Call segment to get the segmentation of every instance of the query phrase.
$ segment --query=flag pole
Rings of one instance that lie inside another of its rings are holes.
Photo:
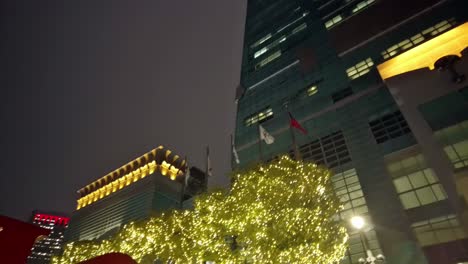
[[[260,163],[263,162],[263,158],[262,143],[261,133],[260,124],[261,123],[257,122],[258,126],[258,133],[259,139],[258,143],[259,151],[259,157]]]
[[[289,128],[291,136],[292,141],[292,145],[295,159],[298,161],[301,160],[300,154],[298,148],[296,140],[295,133],[292,126],[292,117],[288,109],[288,103],[287,101],[284,105],[286,112],[288,115],[289,124]]]
[[[294,154],[295,159],[298,161],[301,159],[300,155],[296,141],[295,133],[292,126],[290,124],[289,128],[291,135],[293,148]]]
[[[211,167],[209,155],[209,147],[207,144],[206,149],[206,168],[204,182],[204,191],[206,192],[208,189],[208,177],[209,177],[211,173],[210,171]]]
[[[183,181],[182,184],[181,194],[180,201],[180,209],[183,209],[183,204],[184,198],[186,187],[188,174],[189,174],[188,170],[190,169],[188,165],[188,161],[186,155],[185,158],[185,164],[186,168]]]

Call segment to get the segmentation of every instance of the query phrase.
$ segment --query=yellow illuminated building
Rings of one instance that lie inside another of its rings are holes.
[[[434,69],[434,63],[440,58],[449,55],[456,55],[461,57],[461,51],[468,46],[468,23],[465,23],[457,27],[412,49],[405,52],[400,55],[381,64],[377,68],[383,80],[387,79],[391,77],[411,71],[424,68]]]
[[[177,155],[172,154],[170,150],[165,149],[161,146],[133,160],[126,164],[78,190],[79,197],[77,201],[77,210],[87,206],[148,176],[158,171],[162,175],[168,177],[172,180],[176,180],[177,177],[184,175],[185,171],[185,165],[186,161],[182,159]]]

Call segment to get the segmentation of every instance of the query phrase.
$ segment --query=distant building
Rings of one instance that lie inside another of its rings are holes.
[[[241,84],[238,89],[235,145],[242,168],[259,161],[266,162],[286,153],[330,168],[335,189],[345,206],[336,219],[347,223],[353,215],[363,215],[370,224],[365,235],[374,254],[385,254],[388,263],[455,263],[468,252],[466,245],[468,240],[466,207],[468,164],[468,104],[467,55],[463,51],[468,45],[468,0],[248,0],[241,74]],[[342,264],[354,264],[366,255],[365,246],[359,233],[350,228],[349,248]],[[289,111],[308,132],[291,134]],[[275,138],[274,144],[267,145],[259,140],[259,124]],[[442,60],[434,67],[435,62],[448,55],[457,55]],[[443,256],[444,261],[437,261],[435,256]]]
[[[174,208],[181,208],[183,200],[182,191],[186,166],[186,161],[165,148],[160,146],[120,167],[97,180],[78,190],[77,208],[72,215],[69,227],[65,236],[67,241],[75,241],[99,239],[108,237],[118,231],[123,225],[132,221],[145,219],[162,211]]]
[[[37,240],[33,245],[30,256],[28,256],[27,261],[28,264],[49,264],[52,256],[59,254],[62,248],[62,244],[64,236],[64,232],[68,225],[69,218],[61,214],[52,213],[37,211],[33,211],[31,223],[40,227],[46,229],[50,230],[50,234],[46,237]]]

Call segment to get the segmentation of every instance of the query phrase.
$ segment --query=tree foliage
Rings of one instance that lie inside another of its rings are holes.
[[[73,263],[111,252],[119,252],[127,254],[139,262],[156,259],[178,263],[201,263],[208,260],[220,263],[332,263],[341,259],[345,254],[347,236],[346,229],[332,218],[340,211],[340,204],[331,184],[329,171],[314,164],[295,161],[285,156],[279,160],[266,165],[262,164],[248,170],[235,172],[232,187],[229,191],[219,191],[202,195],[195,200],[194,211],[172,211],[142,222],[133,222],[126,225],[112,239],[100,241],[77,242],[66,245],[63,255],[55,259],[53,263]]]

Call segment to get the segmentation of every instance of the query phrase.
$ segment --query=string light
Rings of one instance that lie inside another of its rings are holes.
[[[339,212],[341,205],[333,189],[329,171],[314,164],[291,160],[288,156],[284,156],[277,161],[260,165],[252,169],[233,173],[234,181],[231,190],[221,190],[199,196],[195,201],[193,211],[171,211],[144,221],[128,223],[110,240],[74,242],[66,245],[62,256],[53,258],[53,264],[77,263],[111,252],[120,252],[128,255],[138,262],[158,259],[164,262],[179,263],[201,263],[206,260],[218,263],[330,263],[338,262],[344,256],[348,237],[345,228],[332,217]]]

